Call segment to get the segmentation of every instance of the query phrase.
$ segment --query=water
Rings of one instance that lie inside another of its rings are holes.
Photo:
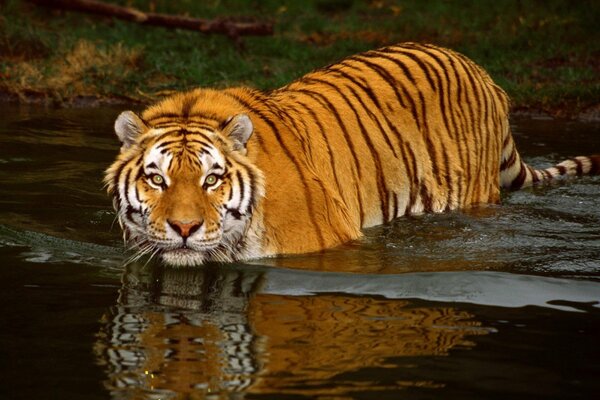
[[[546,187],[505,194],[502,205],[446,214],[403,218],[389,225],[368,230],[365,239],[319,254],[256,261],[246,264],[175,270],[141,263],[124,267],[120,232],[101,182],[103,171],[119,149],[111,127],[119,109],[54,109],[2,106],[0,112],[0,358],[0,399],[56,398],[61,399],[243,399],[340,399],[591,398],[600,393],[600,345],[600,177],[582,178]],[[538,119],[514,120],[517,143],[528,162],[540,167],[568,156],[600,152],[600,125]]]

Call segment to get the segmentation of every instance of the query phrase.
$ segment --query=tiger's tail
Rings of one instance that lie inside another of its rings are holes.
[[[504,188],[515,190],[536,184],[543,183],[569,176],[576,176],[600,174],[600,155],[584,156],[579,156],[565,160],[551,167],[544,169],[535,169],[523,162],[517,150],[511,134],[508,132],[502,152],[502,158],[500,168],[500,185]]]

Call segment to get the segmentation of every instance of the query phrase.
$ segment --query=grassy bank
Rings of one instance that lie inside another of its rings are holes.
[[[147,102],[164,92],[198,86],[219,87],[242,84],[265,89],[277,87],[317,67],[328,64],[356,52],[401,41],[431,42],[461,51],[486,68],[497,82],[509,92],[516,108],[542,109],[556,113],[571,114],[600,104],[600,36],[597,24],[600,17],[600,1],[561,1],[505,0],[490,2],[434,0],[425,1],[353,0],[274,1],[210,0],[201,2],[160,0],[148,1],[111,1],[145,10],[210,18],[222,16],[248,16],[274,22],[275,34],[270,37],[244,37],[242,49],[227,37],[137,25],[133,23],[71,12],[49,11],[23,1],[7,0],[1,2],[0,37],[0,91],[22,100],[40,98],[62,103],[84,96],[104,99],[121,98]]]

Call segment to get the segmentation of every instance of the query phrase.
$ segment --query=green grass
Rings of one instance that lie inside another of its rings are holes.
[[[47,11],[23,1],[7,0],[2,3],[0,26],[0,90],[26,98],[35,95],[64,102],[78,95],[149,100],[156,92],[202,86],[221,87],[235,85],[246,85],[266,89],[278,87],[317,67],[329,64],[354,53],[392,43],[406,41],[430,42],[458,50],[482,65],[511,96],[516,107],[527,107],[572,113],[600,103],[600,1],[566,1],[502,0],[487,2],[437,0],[421,1],[361,0],[263,1],[256,0],[156,1],[112,1],[146,10],[208,18],[224,16],[250,16],[274,22],[275,34],[270,37],[244,37],[242,50],[230,39],[217,35],[204,35],[196,32],[149,27],[112,19],[70,12]],[[77,61],[77,57],[98,62]]]

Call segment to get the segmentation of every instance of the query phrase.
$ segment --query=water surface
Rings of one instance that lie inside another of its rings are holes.
[[[4,106],[0,111],[0,295],[0,398],[145,399],[219,398],[311,399],[546,398],[590,398],[600,393],[600,348],[597,341],[600,323],[600,178],[594,176],[506,194],[501,205],[437,215],[402,218],[389,225],[369,229],[363,239],[322,253],[192,269],[172,269],[142,262],[125,266],[119,228],[101,183],[103,171],[119,149],[111,127],[119,109],[58,109]],[[600,152],[600,125],[540,119],[514,120],[516,142],[526,161],[540,168],[568,156]]]

